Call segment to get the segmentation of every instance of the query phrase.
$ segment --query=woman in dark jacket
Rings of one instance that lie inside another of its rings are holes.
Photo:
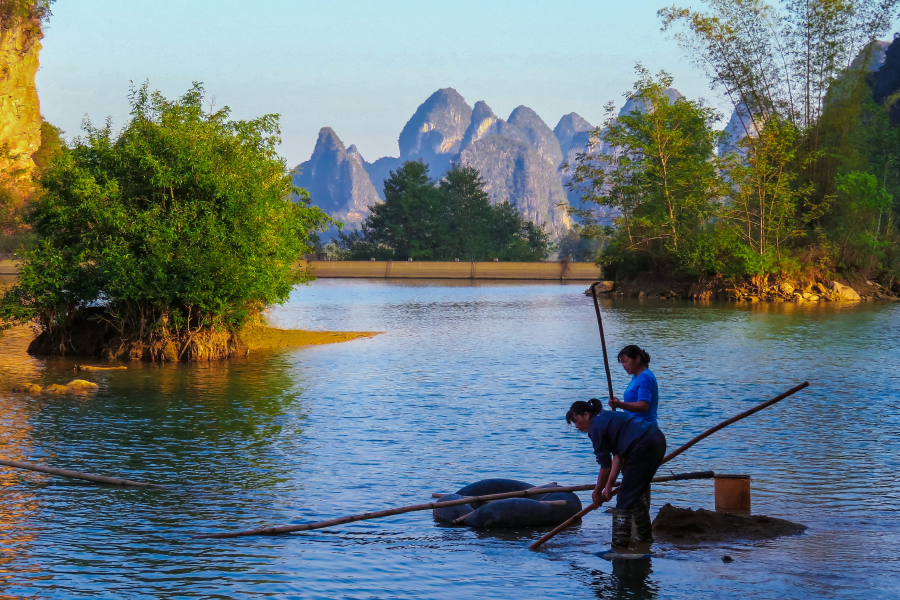
[[[599,399],[592,399],[588,402],[575,401],[566,415],[566,421],[588,435],[592,442],[597,461],[601,468],[592,497],[593,503],[599,506],[612,498],[612,487],[616,480],[623,462],[624,466],[622,483],[618,490],[617,503],[613,513],[612,546],[626,548],[630,544],[632,520],[636,526],[637,542],[652,542],[652,527],[649,514],[649,504],[645,500],[651,481],[665,456],[666,442],[665,436],[655,424],[639,419],[634,419],[629,413],[604,411]]]

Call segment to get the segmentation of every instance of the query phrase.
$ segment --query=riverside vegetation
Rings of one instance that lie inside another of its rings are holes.
[[[116,135],[108,122],[102,127],[85,124],[85,135],[64,148],[35,178],[40,195],[32,201],[24,219],[35,237],[33,247],[25,252],[16,284],[0,297],[0,318],[5,329],[18,324],[34,324],[38,334],[28,349],[31,353],[87,355],[156,361],[200,361],[242,353],[249,348],[241,333],[260,324],[263,309],[286,299],[294,285],[310,278],[295,267],[308,247],[309,234],[333,222],[320,209],[308,205],[305,192],[293,185],[284,161],[276,153],[279,129],[275,114],[248,121],[230,120],[228,108],[204,111],[204,89],[198,84],[177,100],[171,102],[145,85],[131,91],[131,121]]]
[[[900,39],[887,48],[884,64],[875,72],[869,68],[899,5],[896,0],[784,2],[781,10],[761,0],[712,0],[707,13],[673,7],[660,11],[665,30],[677,30],[676,36],[736,108],[740,117],[738,142],[730,148],[713,126],[720,116],[701,101],[666,96],[673,79],[664,72],[654,77],[638,65],[639,79],[627,97],[637,109],[619,117],[610,108],[605,124],[591,133],[590,142],[568,167],[584,200],[618,210],[615,227],[601,227],[592,209],[570,210],[581,218],[578,236],[602,241],[603,249],[596,258],[609,278],[620,282],[619,293],[632,294],[653,290],[663,297],[728,297],[734,299],[835,299],[849,296],[832,283],[837,277],[850,282],[865,297],[886,297],[900,290],[900,241],[897,228],[900,198]]]

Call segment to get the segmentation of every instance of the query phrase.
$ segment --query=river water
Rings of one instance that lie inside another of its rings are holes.
[[[481,531],[442,526],[426,511],[290,536],[193,541],[191,535],[318,520],[430,500],[430,494],[489,477],[511,477],[534,483],[590,484],[597,471],[587,438],[565,424],[564,413],[572,401],[606,394],[594,310],[582,284],[323,280],[301,288],[269,318],[284,327],[379,331],[384,334],[343,344],[253,353],[247,358],[203,365],[130,365],[126,371],[77,373],[102,385],[99,393],[88,397],[10,394],[15,382],[64,383],[76,377],[73,359],[34,359],[24,354],[28,331],[12,331],[0,343],[0,439],[3,456],[60,467],[168,484],[173,491],[119,489],[67,481],[28,472],[0,471],[0,597],[71,598],[698,598],[895,598],[900,596],[900,385],[900,304],[744,305],[614,300],[603,303],[607,340],[613,349],[635,342],[649,350],[661,390],[660,423],[673,449],[704,429],[808,379],[810,388],[707,439],[667,465],[665,471],[713,470],[753,476],[753,512],[806,523],[807,534],[770,541],[683,547],[658,543],[651,564],[615,566],[592,555],[609,544],[610,516],[596,512],[534,553],[525,547],[545,530]],[[663,503],[713,509],[712,481],[692,481],[654,486],[654,513]],[[613,364],[614,387],[623,392],[628,376]]]

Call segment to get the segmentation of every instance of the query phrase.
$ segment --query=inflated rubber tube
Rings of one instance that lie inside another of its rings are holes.
[[[458,523],[462,517],[467,517],[460,523],[470,527],[484,527],[503,528],[529,526],[556,525],[563,522],[579,512],[583,508],[580,500],[574,493],[559,492],[524,498],[510,498],[487,503],[477,502],[432,510],[433,515],[437,520],[449,523]],[[503,479],[487,479],[467,485],[455,493],[443,496],[440,500],[451,500],[471,496],[477,496],[525,490],[536,486],[522,481]],[[553,505],[542,503],[551,500],[565,500],[565,505]]]

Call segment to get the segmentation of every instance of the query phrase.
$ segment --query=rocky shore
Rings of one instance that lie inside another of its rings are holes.
[[[745,280],[729,281],[721,278],[681,280],[661,278],[648,275],[643,275],[633,280],[621,282],[605,281],[596,289],[606,297],[642,298],[662,300],[727,301],[754,303],[759,302],[846,302],[888,300],[900,300],[900,282],[894,282],[892,289],[871,280],[861,279],[842,283],[834,279],[816,276],[797,278],[757,277]],[[590,296],[590,287],[584,293]]]

